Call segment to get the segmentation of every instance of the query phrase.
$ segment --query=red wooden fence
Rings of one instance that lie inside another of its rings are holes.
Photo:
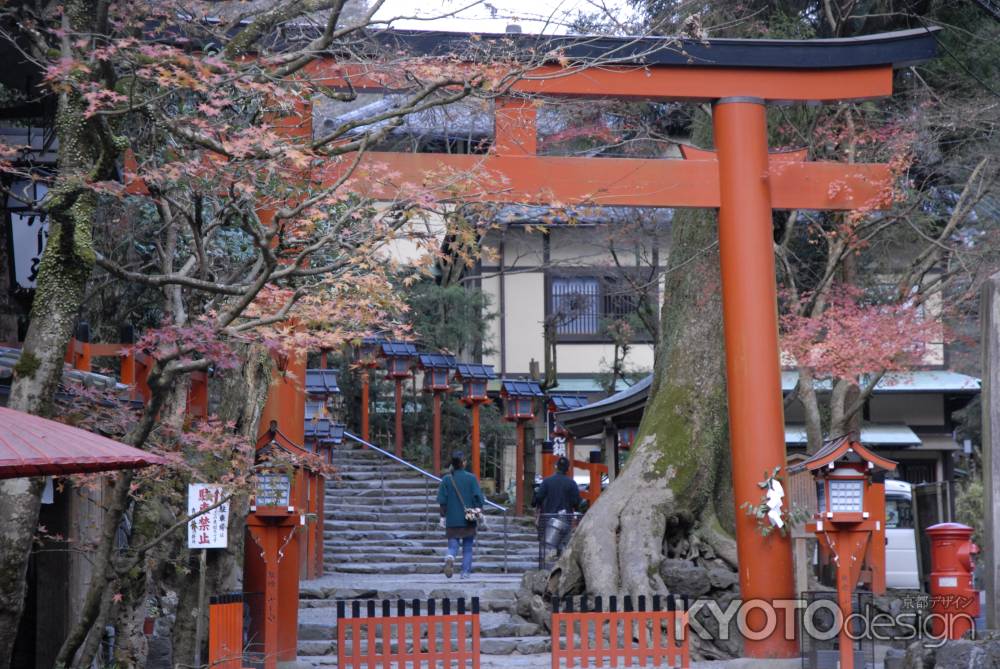
[[[210,599],[209,614],[209,666],[213,669],[243,669],[243,597],[239,594],[214,596]]]
[[[345,600],[337,601],[338,669],[385,669],[410,667],[424,669],[480,669],[480,611],[478,598],[471,598],[471,611],[466,612],[466,599],[458,598],[456,612],[452,613],[450,599],[439,600],[441,612],[437,613],[436,601],[432,599],[426,601],[426,613],[421,614],[421,600],[413,600],[408,614],[405,600],[397,600],[395,604],[387,600],[381,601],[381,616],[376,616],[376,602],[368,599],[363,611],[359,600],[352,601],[349,616]]]
[[[583,667],[669,667],[686,668],[690,666],[687,614],[673,596],[662,598],[658,595],[651,597],[649,611],[646,596],[639,596],[635,607],[630,596],[623,597],[623,611],[617,611],[617,596],[608,597],[606,612],[601,597],[594,597],[592,606],[587,596],[579,597],[579,611],[574,611],[573,598],[566,598],[562,612],[558,601],[553,599],[551,669],[569,669],[576,666]],[[667,610],[661,610],[665,602]]]

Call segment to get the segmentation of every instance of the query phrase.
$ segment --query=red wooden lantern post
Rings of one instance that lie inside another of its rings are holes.
[[[395,381],[395,428],[394,432],[395,454],[398,458],[403,456],[403,381],[411,377],[411,368],[417,356],[416,347],[410,342],[383,341],[381,345],[381,354],[386,360],[387,379]]]
[[[503,380],[501,390],[501,395],[505,401],[504,419],[517,423],[517,451],[515,467],[515,515],[522,515],[524,508],[524,458],[526,447],[526,439],[525,430],[526,424],[535,418],[534,399],[543,398],[544,394],[536,381]]]
[[[330,438],[333,423],[327,415],[334,404],[339,403],[341,397],[336,370],[322,368],[306,370],[305,391],[310,409],[306,412],[303,437],[305,448],[318,455],[325,449],[323,459],[329,463],[332,458],[332,442]],[[316,520],[307,526],[307,579],[322,577],[324,564],[323,549],[323,534],[325,523],[325,476],[318,472],[309,473],[308,503],[308,513]]]
[[[376,337],[365,337],[355,349],[355,363],[360,370],[361,390],[361,436],[364,441],[370,442],[370,374],[372,370],[378,367],[378,359],[383,340]]]
[[[884,561],[872,560],[870,555],[875,548],[871,539],[884,531],[885,515],[883,479],[885,471],[893,471],[897,463],[876,455],[848,437],[843,437],[828,443],[810,458],[790,468],[789,474],[808,470],[816,480],[818,508],[814,521],[806,529],[815,533],[821,545],[827,545],[833,553],[837,567],[837,598],[843,621],[848,621],[853,611],[852,594],[861,577],[864,562],[882,569],[881,579],[884,583]],[[854,669],[854,645],[849,624],[844,622],[839,633],[840,669]],[[870,578],[869,583],[878,582],[879,578]]]
[[[433,393],[433,472],[438,475],[441,471],[442,403],[444,395],[451,391],[449,375],[456,366],[455,356],[439,354],[420,354],[419,359],[419,367],[424,373],[423,387],[424,391]]]
[[[463,386],[462,402],[471,409],[471,439],[470,449],[471,467],[470,471],[479,479],[481,473],[480,454],[481,447],[479,410],[480,405],[490,402],[487,392],[488,380],[497,378],[492,365],[459,363],[454,376],[455,380],[462,382]]]
[[[251,540],[246,543],[246,589],[262,592],[264,599],[252,616],[255,636],[263,641],[264,669],[276,669],[278,662],[294,660],[297,652],[297,635],[299,542],[296,537],[297,528],[303,523],[308,508],[305,473],[291,462],[308,454],[278,429],[277,421],[272,420],[259,442],[256,457],[257,481],[247,521],[247,529]]]

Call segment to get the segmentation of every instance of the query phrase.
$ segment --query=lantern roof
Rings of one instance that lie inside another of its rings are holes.
[[[575,394],[549,394],[549,411],[553,412],[570,410],[582,407],[588,405],[588,400],[585,395]]]
[[[327,395],[340,393],[338,382],[338,375],[336,370],[330,369],[314,368],[306,370],[306,380],[305,389],[307,394],[314,395]]]
[[[496,374],[492,365],[468,363],[458,363],[456,367],[456,372],[455,377],[459,380],[484,380],[496,378]]]
[[[271,459],[279,460],[285,456],[297,461],[297,466],[301,466],[307,469],[313,469],[316,461],[313,455],[303,445],[297,444],[281,431],[276,422],[272,421],[272,429],[264,432],[258,439],[255,451],[255,462],[261,464]]]
[[[346,426],[340,423],[336,423],[329,418],[315,418],[304,423],[304,435],[307,440],[315,440],[321,444],[326,445],[336,445],[342,443]]]
[[[810,457],[788,468],[788,472],[793,474],[803,471],[815,471],[838,461],[857,462],[863,462],[887,471],[895,470],[897,462],[878,456],[858,442],[850,440],[849,436],[842,436],[825,443],[823,447]]]
[[[545,395],[541,389],[539,383],[531,380],[508,380],[506,379],[502,381],[501,394],[505,396],[522,397],[544,397]]]
[[[409,342],[397,341],[383,341],[381,343],[381,351],[383,356],[388,357],[394,357],[413,358],[417,356],[417,351],[415,345]]]
[[[428,354],[419,354],[419,366],[423,369],[454,369],[457,364],[455,356],[445,354],[432,353]]]

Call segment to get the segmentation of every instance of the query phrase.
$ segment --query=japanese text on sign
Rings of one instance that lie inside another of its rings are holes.
[[[196,549],[219,548],[225,548],[228,544],[229,501],[193,518],[188,524],[188,547]],[[195,483],[188,486],[188,515],[194,515],[215,505],[226,496],[222,485]]]

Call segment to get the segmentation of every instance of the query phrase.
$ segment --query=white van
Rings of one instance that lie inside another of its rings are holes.
[[[907,589],[920,589],[915,526],[913,512],[911,483],[895,480],[885,480],[886,506],[886,584],[888,588]]]

